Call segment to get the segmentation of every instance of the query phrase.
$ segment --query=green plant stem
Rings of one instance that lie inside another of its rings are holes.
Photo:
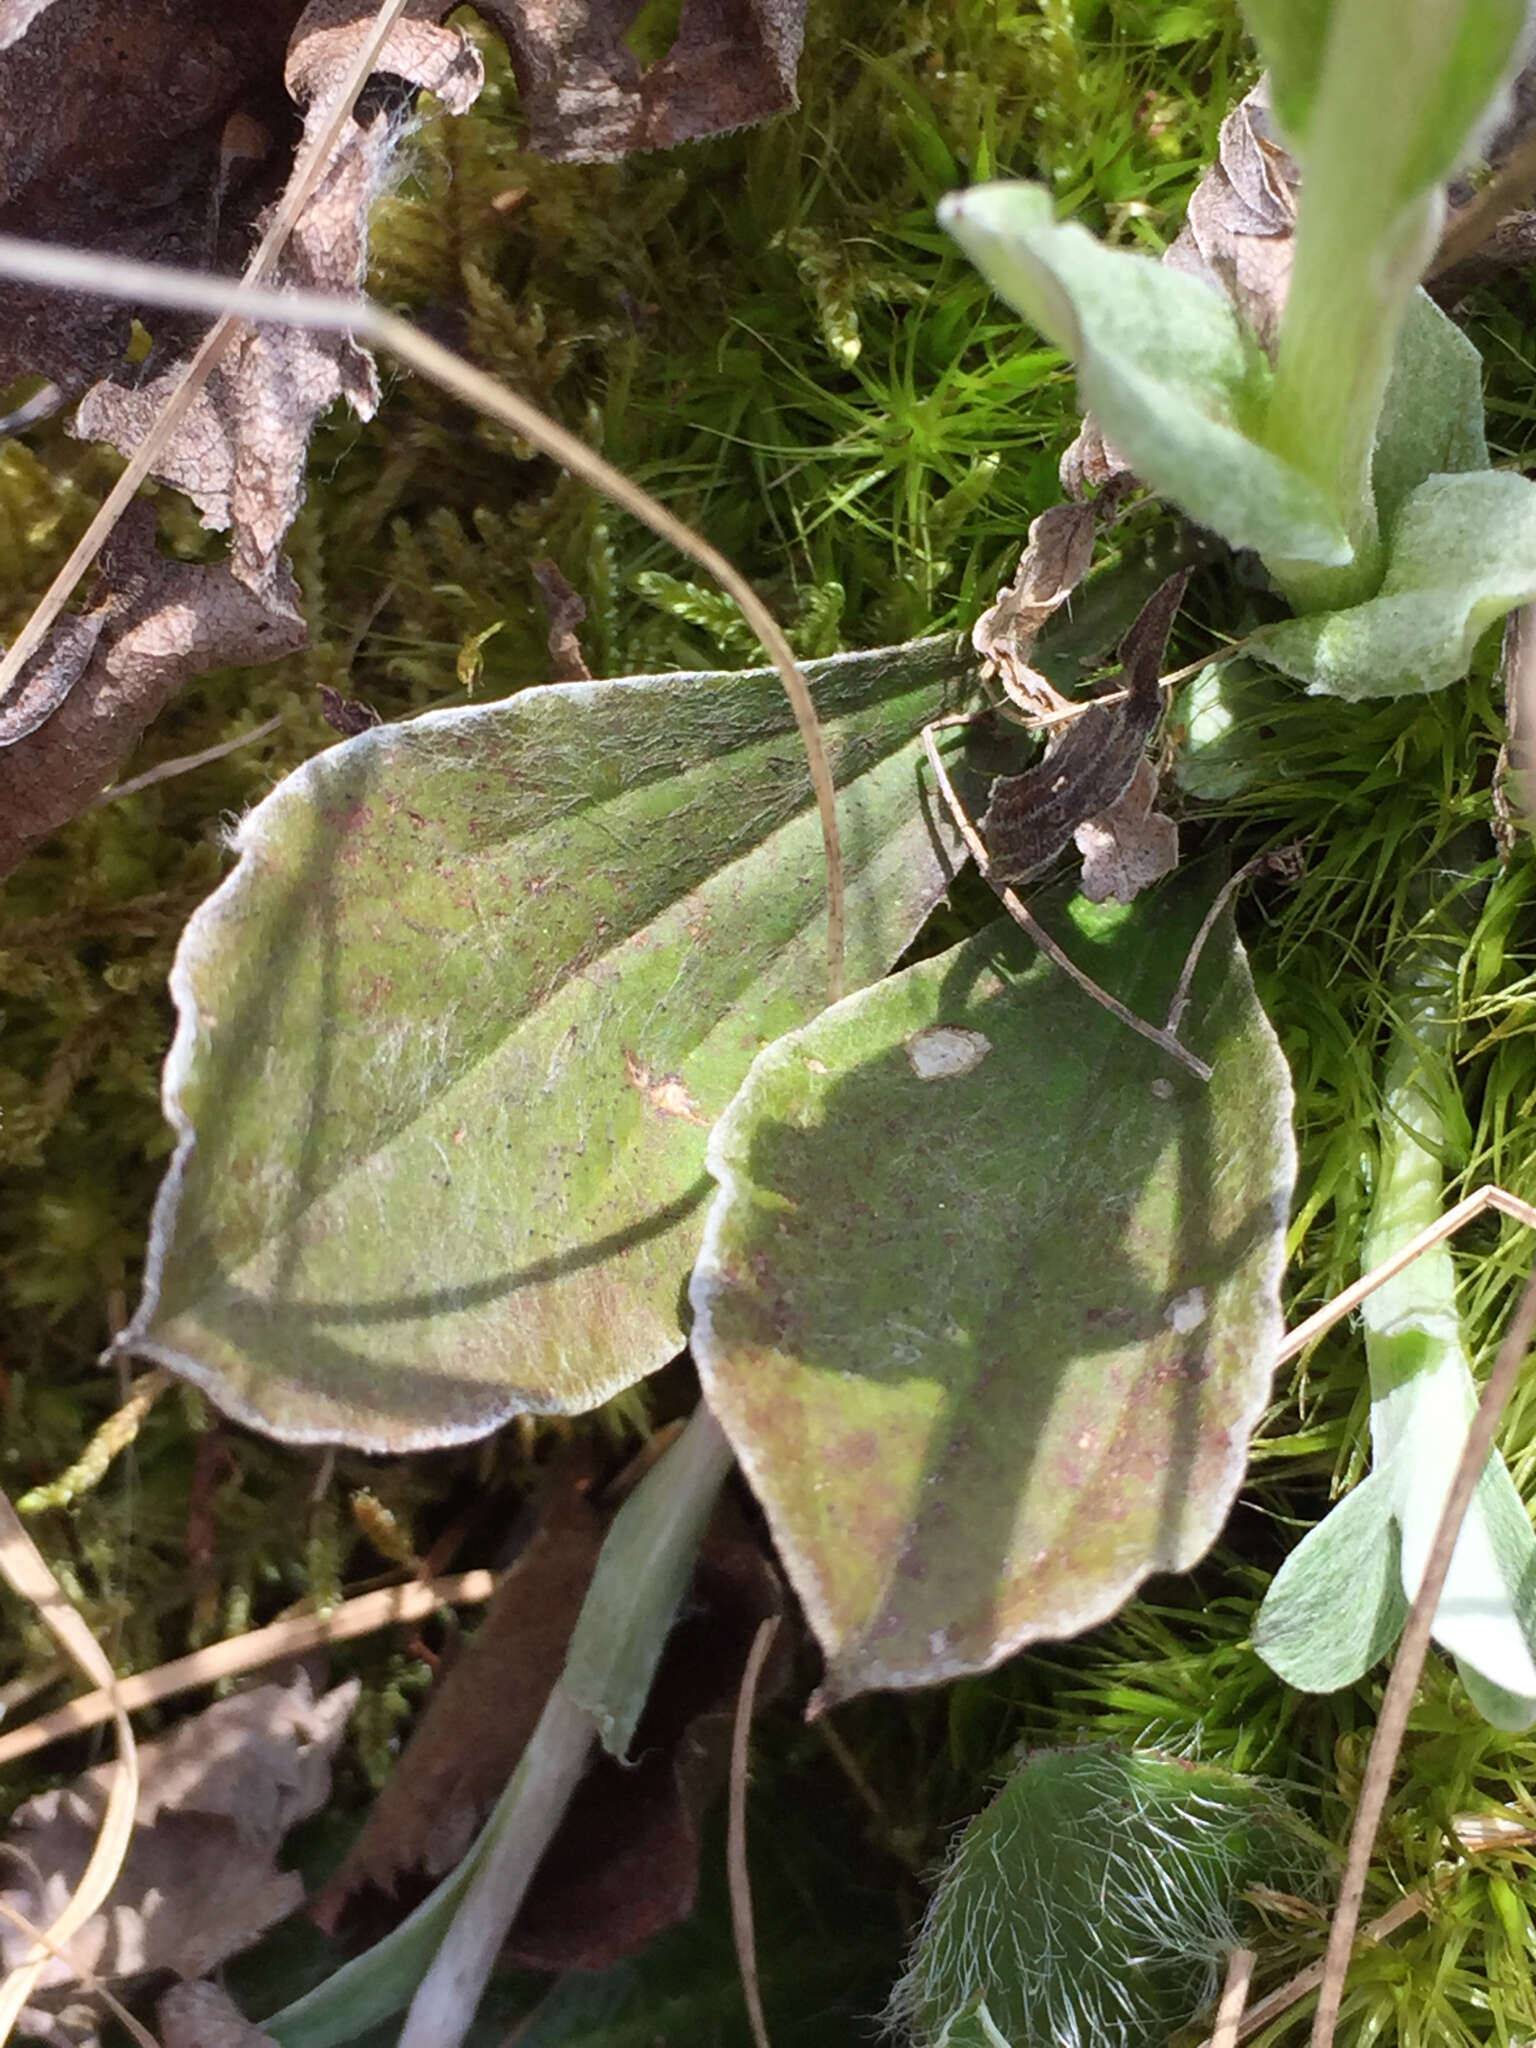
[[[584,1770],[595,1736],[622,1755],[637,1723],[719,1490],[734,1460],[730,1445],[711,1412],[701,1403],[677,1443],[651,1470],[612,1522],[577,1623],[565,1665],[523,1756],[477,1841],[458,1866],[399,1928],[311,1992],[261,2025],[280,2048],[337,2048],[412,2002],[399,2048],[455,2048],[466,2033],[501,1944]]]
[[[497,1955],[587,1765],[595,1733],[593,1719],[576,1704],[562,1682],[556,1682],[505,1796],[504,1823],[489,1836],[451,1925],[418,1988],[399,2039],[399,2048],[449,2048],[466,2034]]]
[[[1372,452],[1398,334],[1412,292],[1433,250],[1442,208],[1437,188],[1417,191],[1408,159],[1436,81],[1450,60],[1463,10],[1442,0],[1337,0],[1305,148],[1306,174],[1300,201],[1292,278],[1264,439],[1323,488],[1355,546],[1355,559],[1340,569],[1305,563],[1269,564],[1298,612],[1338,608],[1372,597],[1381,580],[1382,552],[1371,482]]]

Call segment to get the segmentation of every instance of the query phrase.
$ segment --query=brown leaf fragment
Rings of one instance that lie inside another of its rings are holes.
[[[372,358],[347,336],[259,326],[245,330],[232,344],[155,465],[155,473],[193,498],[206,528],[231,531],[230,565],[236,579],[255,593],[269,592],[281,575],[281,545],[303,499],[305,455],[315,420],[342,397],[365,420],[376,410],[380,388]],[[382,108],[367,120],[349,119],[276,267],[272,283],[336,293],[356,293],[366,280],[367,213],[399,135],[398,123]],[[307,143],[328,121],[335,93],[377,9],[369,0],[310,0],[294,32],[283,76],[293,99],[305,108],[304,138]],[[461,31],[436,26],[440,0],[416,0],[384,45],[378,70],[434,92],[451,114],[466,111],[484,83],[480,56]],[[72,431],[129,453],[142,441],[183,372],[179,362],[137,389],[100,382],[80,402]]]
[[[684,0],[676,35],[667,53],[643,71],[626,39],[641,11],[639,0],[482,0],[477,10],[503,32],[516,74],[532,150],[556,161],[612,160],[634,151],[665,148],[760,121],[796,105],[795,76],[804,30],[805,0]]]
[[[102,554],[101,569],[111,594],[83,620],[67,619],[38,658],[42,670],[57,660],[61,643],[71,660],[83,633],[91,638],[87,659],[47,720],[0,752],[0,875],[7,874],[32,847],[91,803],[113,777],[145,727],[186,682],[214,667],[274,659],[306,644],[297,591],[285,563],[264,598],[241,586],[226,566],[182,563],[160,554],[155,545],[153,507],[133,505]]]
[[[236,270],[248,252],[251,224],[281,183],[281,151],[271,164],[230,168],[221,193],[221,142],[227,120],[237,113],[279,136],[291,132],[292,116],[280,79],[283,54],[301,0],[240,7],[221,0],[62,0],[44,9],[31,0],[5,0],[0,6],[0,231],[150,261]],[[26,372],[43,373],[72,390],[122,357],[133,309],[105,300],[8,282],[0,285],[0,387]],[[196,320],[156,311],[146,321],[161,348],[196,328]]]
[[[530,567],[543,599],[548,617],[548,645],[552,663],[552,679],[558,681],[587,681],[591,678],[576,631],[587,615],[585,603],[552,559],[541,558],[532,562]]]
[[[1093,414],[1084,415],[1078,434],[1061,457],[1058,469],[1059,482],[1070,500],[1083,501],[1093,493],[1100,493],[1115,487],[1122,489],[1134,484],[1134,473],[1127,462],[1103,435]]]
[[[79,1969],[109,1982],[164,1969],[193,1980],[249,1945],[303,1900],[302,1879],[277,1868],[276,1854],[287,1831],[323,1806],[329,1794],[332,1760],[358,1692],[356,1680],[315,1698],[307,1675],[301,1671],[290,1684],[266,1684],[215,1703],[162,1741],[139,1747],[141,1786],[132,1844],[109,1905],[83,1927],[69,1947],[75,1969],[57,1958],[44,1967],[38,1991],[67,1995]],[[73,1890],[91,1852],[114,1764],[86,1772],[73,1786],[39,1795],[19,1807],[1,1849],[13,1870],[0,1897],[35,1924],[48,1924]],[[28,1944],[15,1924],[0,1919],[0,1965],[13,1968]],[[49,1998],[35,2016],[47,2027]]]
[[[1526,605],[1511,612],[1506,619],[1501,654],[1505,699],[1506,737],[1495,764],[1493,779],[1494,834],[1503,865],[1512,857],[1521,831],[1536,835],[1536,606]]]
[[[41,728],[65,700],[82,674],[106,624],[109,607],[103,603],[90,612],[65,617],[43,648],[24,667],[16,684],[0,702],[0,747],[9,747]]]
[[[1163,708],[1159,672],[1167,637],[1190,574],[1184,571],[1166,581],[1141,610],[1120,645],[1122,701],[1103,706],[1091,705],[1049,745],[1043,759],[1025,774],[995,779],[981,829],[991,860],[991,880],[1000,887],[1025,881],[1056,857],[1082,822],[1108,811],[1128,789]]]
[[[701,1811],[725,1775],[733,1704],[758,1623],[782,1610],[784,1596],[775,1570],[728,1501],[715,1518],[626,1762],[599,1755],[581,1784],[524,1902],[503,1957],[512,1964],[541,1969],[605,1969],[690,1912],[696,1891]],[[434,1699],[354,1850],[311,1910],[322,1928],[378,1935],[461,1857],[511,1775],[558,1674],[607,1522],[581,1491],[581,1464],[556,1469],[538,1532],[512,1570],[480,1630]],[[760,1696],[768,1697],[786,1681],[791,1650],[775,1650]]]
[[[1077,827],[1073,840],[1083,856],[1081,891],[1090,902],[1116,901],[1129,904],[1143,890],[1175,870],[1178,864],[1178,829],[1172,818],[1153,809],[1159,782],[1151,761],[1142,757],[1127,788],[1115,804]]]
[[[1184,226],[1161,260],[1168,266],[1200,279],[1230,303],[1267,352],[1273,353],[1291,277],[1299,172],[1275,132],[1266,83],[1263,79],[1225,118],[1219,132],[1217,160],[1207,168],[1190,200]],[[1068,495],[1074,499],[1132,477],[1131,467],[1105,438],[1090,413],[1060,463],[1060,479]]]
[[[1472,291],[1508,271],[1524,271],[1536,266],[1536,211],[1518,211],[1499,222],[1472,253],[1431,274],[1425,287],[1443,308],[1453,308]]]
[[[1066,702],[1048,681],[1029,665],[1028,657],[1039,632],[1055,610],[1070,597],[1087,572],[1092,560],[1096,523],[1092,507],[1071,503],[1051,507],[1033,521],[1012,583],[998,592],[994,604],[977,619],[972,631],[972,645],[980,657],[982,680],[997,679],[1013,700],[1044,712],[1060,709]]]
[[[1170,267],[1201,279],[1225,297],[1268,353],[1273,354],[1288,291],[1293,257],[1299,171],[1274,130],[1266,82],[1262,81],[1225,118],[1219,132],[1217,159],[1205,172],[1191,197],[1183,229],[1162,260]]]
[[[244,2016],[226,1991],[210,1980],[176,1984],[158,2001],[157,2016],[162,2048],[277,2048],[271,2037]]]
[[[334,730],[345,737],[352,737],[381,723],[381,716],[375,708],[359,699],[348,698],[329,685],[321,684],[318,690],[325,722]]]
[[[398,1767],[376,1801],[364,1831],[311,1910],[317,1923],[333,1932],[356,1895],[368,1887],[393,1897],[404,1878],[421,1876],[434,1881],[459,1861],[513,1770],[558,1674],[605,1532],[605,1519],[586,1496],[591,1461],[579,1452],[552,1467],[539,1527],[498,1588],[483,1622],[431,1701]]]
[[[753,1640],[762,1621],[783,1613],[783,1591],[773,1566],[726,1505],[702,1551],[682,1613],[670,1637],[627,1763],[600,1754],[580,1786],[527,1895],[502,1956],[510,1966],[546,1970],[612,1968],[691,1912],[696,1895],[703,1814],[726,1777],[735,1702]],[[786,1684],[793,1653],[782,1629],[757,1690],[762,1703]]]

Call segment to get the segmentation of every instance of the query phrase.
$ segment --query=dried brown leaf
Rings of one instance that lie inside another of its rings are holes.
[[[346,697],[329,685],[321,684],[319,690],[323,715],[329,727],[346,737],[352,737],[381,723],[381,715],[376,709],[362,700]]]
[[[379,390],[371,358],[346,337],[253,327],[238,336],[156,462],[157,472],[192,497],[208,527],[233,530],[227,567],[163,564],[138,528],[102,553],[108,595],[88,614],[60,625],[0,714],[0,747],[23,741],[22,752],[0,755],[0,795],[16,785],[0,835],[0,873],[97,796],[140,733],[182,683],[214,666],[266,661],[305,645],[295,586],[281,547],[303,495],[306,445],[317,414],[340,396],[370,414]],[[324,129],[347,70],[377,11],[373,0],[312,0],[294,29],[295,7],[281,14],[288,56],[269,31],[258,40],[237,10],[176,0],[147,12],[125,0],[91,0],[33,18],[0,57],[0,225],[42,236],[186,262],[213,261],[242,176],[248,201],[272,196],[250,184],[250,166],[262,162],[260,107],[280,131],[293,123],[284,88],[305,108],[305,140]],[[278,265],[275,281],[318,289],[357,290],[366,269],[366,212],[399,129],[385,112],[346,123]],[[471,104],[484,76],[478,56],[461,32],[437,26],[441,0],[416,0],[385,42],[379,69],[436,93],[452,113]],[[184,372],[178,362],[136,386],[99,382],[80,404],[72,430],[130,451],[140,443]],[[48,300],[57,331],[18,307],[8,329],[23,350],[12,367],[68,372],[98,365],[104,350],[79,327],[68,300]],[[139,234],[140,216],[113,206],[122,182],[141,200],[147,183],[177,225]],[[144,130],[160,145],[147,159],[125,151],[119,136]],[[82,206],[66,218],[50,197],[61,180]],[[235,247],[241,261],[254,217],[247,206]],[[200,98],[177,66],[196,72]]]
[[[1175,870],[1178,864],[1178,831],[1173,819],[1153,809],[1158,787],[1157,773],[1146,757],[1139,762],[1128,787],[1114,805],[1078,826],[1073,839],[1083,857],[1081,889],[1088,901],[1130,903],[1143,890]]]
[[[1037,635],[1054,611],[1069,598],[1088,571],[1092,558],[1097,519],[1091,507],[1071,503],[1052,507],[1033,521],[1012,583],[998,592],[994,604],[980,616],[972,630],[972,644],[980,659],[983,680],[998,679],[1011,699],[1044,711],[1058,710],[1066,702],[1046,679],[1030,666],[1028,658]]]
[[[544,602],[548,618],[548,645],[552,666],[550,679],[559,682],[592,680],[575,629],[586,619],[586,605],[552,559],[540,558],[531,563],[531,570]]]
[[[1274,351],[1290,281],[1299,172],[1275,133],[1264,80],[1222,121],[1216,161],[1207,169],[1191,197],[1184,226],[1162,259],[1168,266],[1200,279],[1229,301],[1266,350]],[[1133,476],[1130,466],[1104,438],[1091,413],[1061,460],[1062,486],[1073,499]]]
[[[155,466],[155,473],[190,495],[208,529],[231,531],[231,568],[237,579],[253,592],[268,593],[282,573],[281,547],[303,497],[305,453],[315,420],[335,401],[344,397],[361,418],[371,417],[379,399],[378,377],[370,355],[345,336],[260,327],[245,330],[226,353]],[[398,127],[382,109],[369,120],[349,119],[274,271],[274,284],[353,294],[365,283],[367,214],[398,136]],[[311,139],[328,120],[336,90],[376,11],[375,0],[311,0],[294,32],[284,74],[291,96],[305,108],[304,140]],[[418,0],[385,43],[378,68],[434,92],[452,114],[471,106],[484,80],[479,55],[460,31],[436,26],[440,0]],[[180,362],[138,388],[99,382],[82,400],[71,431],[130,453],[147,433],[182,373]]]
[[[266,661],[303,647],[306,637],[291,576],[283,564],[268,593],[260,598],[241,585],[226,566],[182,563],[163,556],[155,548],[153,508],[137,504],[102,553],[102,574],[112,593],[88,614],[66,620],[23,679],[18,695],[0,711],[0,733],[7,718],[20,720],[17,745],[0,745],[0,875],[9,872],[36,843],[89,805],[111,779],[147,724],[186,682],[214,667]],[[86,656],[45,722],[32,731],[26,713],[62,660],[72,661],[83,646]]]
[[[1109,705],[1092,704],[1051,743],[1039,764],[1022,774],[995,780],[981,829],[991,861],[990,878],[997,887],[1025,881],[1055,857],[1085,820],[1098,818],[1124,797],[1163,708],[1159,670],[1166,639],[1189,577],[1187,570],[1165,582],[1142,609],[1120,645],[1122,699]]]
[[[672,1631],[627,1763],[600,1756],[583,1779],[525,1900],[505,1952],[507,1961],[533,1969],[606,1969],[691,1911],[697,1883],[700,1812],[725,1773],[734,1700],[758,1624],[782,1611],[782,1591],[772,1565],[726,1509],[719,1516],[700,1557],[682,1617]],[[313,1910],[320,1925],[382,1932],[380,1893],[407,1907],[461,1856],[511,1774],[557,1674],[604,1532],[604,1522],[570,1472],[558,1477],[539,1531],[509,1576],[495,1607],[434,1701],[360,1840]],[[764,1694],[785,1682],[788,1647],[774,1659]]]
[[[301,0],[275,0],[262,7],[230,7],[225,0],[73,0],[43,9],[28,0],[10,0],[0,8],[0,231],[152,261],[235,270],[243,260],[254,218],[281,184],[283,152],[226,166],[221,143],[227,122],[238,115],[254,131],[285,137],[293,123],[280,76],[284,50]],[[123,356],[133,308],[8,282],[0,286],[0,386],[27,372],[41,372],[73,390]],[[189,324],[158,313],[147,322],[162,346]]]
[[[1273,353],[1289,284],[1293,256],[1299,171],[1275,133],[1266,87],[1262,81],[1228,115],[1219,129],[1218,158],[1206,171],[1191,197],[1184,227],[1163,258],[1170,267],[1200,278],[1227,299],[1268,352]]]
[[[657,1934],[688,1916],[696,1896],[703,1813],[727,1776],[734,1705],[753,1640],[762,1621],[782,1613],[783,1594],[776,1572],[754,1539],[725,1531],[718,1522],[700,1557],[681,1618],[672,1632],[627,1764],[601,1754],[581,1784],[532,1884],[503,1953],[507,1963],[525,1968],[603,1970],[636,1953]],[[783,1630],[758,1689],[759,1700],[772,1697],[787,1681],[791,1652]]]
[[[288,1829],[322,1807],[329,1793],[332,1759],[357,1695],[355,1680],[316,1699],[303,1673],[287,1685],[267,1684],[216,1703],[163,1741],[140,1748],[141,1782],[133,1841],[112,1900],[76,1936],[69,1951],[77,1969],[109,1982],[161,1969],[195,1979],[243,1948],[302,1901],[302,1880],[277,1868],[275,1856]],[[70,1787],[38,1795],[18,1809],[2,1848],[13,1872],[0,1897],[33,1922],[46,1924],[76,1884],[96,1832],[111,1766],[88,1772]],[[0,1962],[11,1968],[26,1949],[26,1938],[11,1923],[0,1921]],[[77,1973],[57,1959],[42,1972],[39,1989],[67,1995]],[[33,2019],[47,2027],[46,2007]]]
[[[666,54],[643,71],[626,39],[641,11],[640,0],[481,0],[477,11],[500,28],[511,54],[533,150],[554,160],[612,160],[634,151],[664,148],[762,120],[796,105],[795,76],[804,30],[805,0],[684,0],[676,36]]]
[[[481,1626],[434,1696],[394,1774],[378,1797],[362,1834],[314,1906],[314,1919],[330,1932],[356,1893],[368,1887],[393,1896],[404,1877],[420,1874],[435,1881],[460,1859],[515,1766],[564,1661],[566,1647],[605,1533],[605,1518],[586,1497],[590,1467],[584,1455],[573,1455],[551,1469],[539,1528],[500,1584]]]
[[[156,2009],[162,2048],[277,2048],[272,2038],[244,2016],[226,1991],[210,1980],[176,1984],[160,2000]]]

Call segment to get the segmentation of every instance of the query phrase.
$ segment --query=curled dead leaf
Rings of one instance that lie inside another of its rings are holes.
[[[133,1841],[110,1904],[83,1927],[69,1947],[76,1970],[57,1958],[44,1968],[37,1990],[68,1998],[79,1970],[109,1982],[164,1969],[193,1980],[244,1948],[302,1901],[302,1879],[277,1867],[276,1854],[289,1829],[321,1808],[330,1794],[331,1762],[356,1699],[357,1680],[316,1697],[302,1671],[290,1684],[266,1684],[215,1703],[161,1741],[139,1747],[141,1778]],[[74,1887],[91,1848],[113,1765],[87,1772],[71,1786],[39,1795],[19,1807],[1,1849],[10,1867],[0,1897],[34,1924],[48,1924]],[[0,1920],[0,1965],[12,1968],[27,1948],[27,1937],[9,1920]],[[23,2022],[49,2034],[51,1998],[43,1997]]]
[[[1130,903],[1143,890],[1173,871],[1178,865],[1178,829],[1172,817],[1153,809],[1159,782],[1151,761],[1143,757],[1125,791],[1113,806],[1078,826],[1073,838],[1083,857],[1081,889],[1088,901]]]
[[[480,0],[479,11],[502,31],[512,58],[533,150],[556,161],[612,160],[637,150],[659,149],[754,123],[796,105],[795,76],[804,30],[805,0],[684,0],[676,33],[666,53],[644,69],[627,42],[638,12],[633,0]]]
[[[581,1784],[522,1907],[504,1956],[511,1963],[537,1969],[605,1969],[690,1912],[696,1890],[702,1811],[724,1776],[734,1700],[758,1624],[783,1612],[782,1590],[775,1569],[726,1503],[717,1513],[626,1762],[598,1756]],[[460,1858],[510,1776],[560,1668],[607,1523],[584,1493],[584,1466],[576,1459],[555,1470],[539,1530],[504,1582],[488,1618],[432,1702],[356,1846],[316,1904],[313,1917],[327,1930],[380,1932]],[[787,1678],[790,1650],[776,1648],[760,1697],[771,1697]]]
[[[1028,663],[1034,640],[1053,612],[1068,599],[1087,573],[1092,561],[1096,522],[1092,507],[1070,503],[1049,508],[1030,524],[1027,542],[1011,584],[998,591],[994,604],[981,614],[972,630],[972,644],[981,659],[982,680],[997,679],[1013,701],[1043,711],[1059,709],[1066,700]]]
[[[1122,696],[1116,703],[1089,706],[1051,742],[1039,764],[1022,774],[996,779],[980,826],[991,861],[990,878],[997,887],[1025,881],[1055,858],[1086,819],[1098,819],[1125,796],[1163,709],[1159,670],[1168,632],[1190,575],[1187,570],[1165,582],[1139,613],[1120,646]]]
[[[160,1999],[157,2010],[162,2048],[277,2048],[271,2037],[244,2017],[228,1993],[217,1984],[206,1980],[175,1985]]]
[[[1226,117],[1219,131],[1217,159],[1207,169],[1191,197],[1184,226],[1161,260],[1170,267],[1197,277],[1229,302],[1267,351],[1274,351],[1291,274],[1299,172],[1276,132],[1263,79]],[[1105,439],[1090,413],[1062,459],[1059,472],[1064,490],[1074,499],[1132,477],[1131,467]]]
[[[1265,81],[1261,81],[1225,118],[1219,132],[1217,160],[1207,169],[1191,197],[1183,228],[1163,259],[1168,266],[1202,279],[1227,299],[1267,352],[1273,354],[1289,285],[1293,257],[1299,170],[1275,132]]]
[[[15,745],[0,745],[0,874],[8,873],[32,847],[95,800],[150,721],[186,682],[214,667],[271,660],[306,644],[296,587],[284,564],[264,599],[253,595],[225,566],[176,562],[156,549],[154,508],[134,505],[103,552],[102,573],[110,594],[88,614],[67,620],[49,642],[3,714],[19,721]],[[56,695],[46,722],[34,726],[27,720],[33,692],[63,658],[71,662],[69,689]]]
[[[541,557],[529,566],[543,599],[548,617],[548,646],[551,658],[551,680],[559,682],[592,680],[575,630],[586,618],[586,604],[553,560]]]
[[[379,398],[377,373],[371,357],[349,337],[256,326],[243,331],[214,370],[191,410],[155,463],[155,473],[193,498],[206,528],[231,531],[231,570],[253,592],[268,592],[280,574],[282,543],[303,499],[305,454],[315,421],[334,401],[345,398],[360,418],[371,418]],[[366,278],[367,214],[401,130],[388,108],[365,120],[350,117],[274,271],[274,284],[344,294],[359,291]],[[326,123],[351,59],[376,10],[361,0],[311,0],[295,28],[283,75],[292,99],[304,109],[304,139],[311,140]],[[435,93],[451,115],[466,112],[484,84],[482,60],[461,31],[436,26],[437,0],[417,0],[383,45],[378,70]],[[179,361],[141,387],[99,382],[82,400],[71,431],[130,453],[149,430],[184,371]]]
[[[363,1832],[313,1907],[313,1917],[327,1932],[334,1930],[353,1897],[369,1888],[392,1897],[403,1879],[418,1874],[435,1881],[461,1858],[516,1765],[563,1664],[565,1649],[605,1534],[605,1518],[587,1497],[592,1461],[580,1450],[559,1461],[549,1472],[539,1526],[498,1587],[482,1624],[438,1688],[394,1773],[377,1798]]]

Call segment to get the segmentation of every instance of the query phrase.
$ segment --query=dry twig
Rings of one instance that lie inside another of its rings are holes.
[[[759,1625],[750,1648],[739,1691],[732,1736],[729,1793],[727,1863],[734,1943],[750,2027],[756,2048],[772,2048],[764,2018],[755,1948],[754,1925],[746,1839],[746,1804],[749,1740],[757,1687],[779,1623],[778,1616],[769,1616]]]

